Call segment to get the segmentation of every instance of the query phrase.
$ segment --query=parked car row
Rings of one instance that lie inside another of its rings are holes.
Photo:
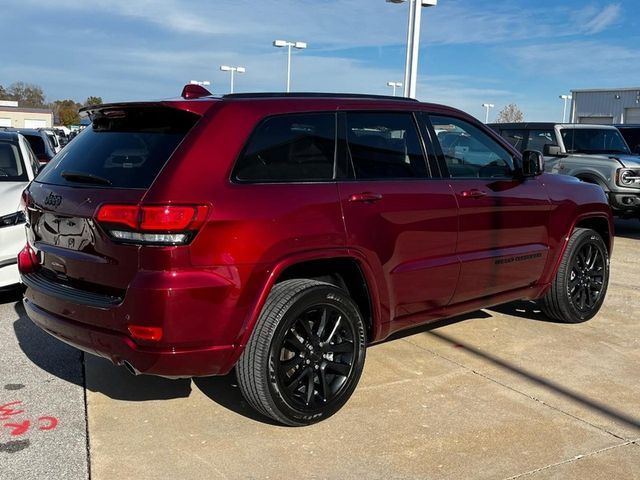
[[[585,182],[599,185],[607,196],[614,213],[622,217],[640,217],[640,156],[632,152],[627,143],[639,152],[640,146],[640,128],[632,126],[618,126],[575,124],[537,123],[506,123],[489,125],[519,151],[534,150],[543,152],[546,172],[573,176]]]
[[[568,176],[543,174],[543,154],[529,149],[520,154],[504,138],[465,113],[448,107],[392,97],[330,94],[238,94],[215,97],[199,85],[187,85],[179,99],[156,102],[123,103],[86,107],[93,124],[54,159],[24,191],[27,243],[17,258],[25,290],[24,310],[37,325],[62,341],[126,367],[130,372],[175,377],[222,375],[235,368],[242,395],[257,411],[288,426],[315,423],[337,412],[353,394],[363,369],[367,345],[387,339],[392,333],[434,320],[517,299],[537,299],[547,315],[562,322],[584,322],[598,313],[606,294],[613,237],[611,210],[602,189]]]

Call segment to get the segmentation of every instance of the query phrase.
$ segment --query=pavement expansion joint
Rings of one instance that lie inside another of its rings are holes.
[[[407,340],[413,345],[442,359],[451,362],[468,371],[513,392],[521,395],[546,407],[587,425],[602,432],[610,435],[619,440],[624,440],[631,444],[633,442],[603,427],[568,412],[556,406],[550,404],[529,394],[502,382],[453,359],[447,357],[441,354]],[[474,353],[472,349],[466,348],[467,351]]]
[[[618,448],[630,445],[635,443],[632,441],[626,441],[626,442],[607,447],[593,451],[588,453],[577,455],[571,458],[555,463],[551,464],[510,477],[509,477],[504,480],[514,480],[518,479],[535,474],[539,472],[563,465],[575,462],[588,457],[592,456]]]
[[[92,476],[91,461],[90,436],[89,431],[89,421],[88,406],[87,389],[86,362],[85,364],[86,354],[83,352],[81,352],[80,361],[81,365],[84,408],[85,424],[86,446],[87,472],[88,478],[86,479],[91,480]]]

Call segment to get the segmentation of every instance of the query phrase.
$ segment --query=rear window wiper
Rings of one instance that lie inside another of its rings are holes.
[[[65,180],[73,182],[93,184],[102,185],[112,185],[112,181],[106,178],[98,176],[93,174],[80,172],[68,171],[64,171],[60,174]]]

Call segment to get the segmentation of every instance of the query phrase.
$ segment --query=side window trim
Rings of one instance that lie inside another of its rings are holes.
[[[437,140],[437,136],[430,119],[430,113],[424,111],[420,113],[421,122],[420,122],[428,135],[428,140],[433,152],[435,160],[434,168],[432,168],[433,176],[436,177],[435,173],[437,172],[440,178],[449,178],[450,176],[442,150],[438,141]]]

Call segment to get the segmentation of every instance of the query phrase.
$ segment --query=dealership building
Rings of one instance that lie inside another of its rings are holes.
[[[572,100],[571,121],[575,123],[608,124],[640,124],[640,88],[621,88],[619,89],[588,89],[571,91]]]
[[[14,101],[0,100],[0,127],[27,128],[39,128],[52,127],[53,123],[53,111],[45,109],[20,108],[18,102]]]

